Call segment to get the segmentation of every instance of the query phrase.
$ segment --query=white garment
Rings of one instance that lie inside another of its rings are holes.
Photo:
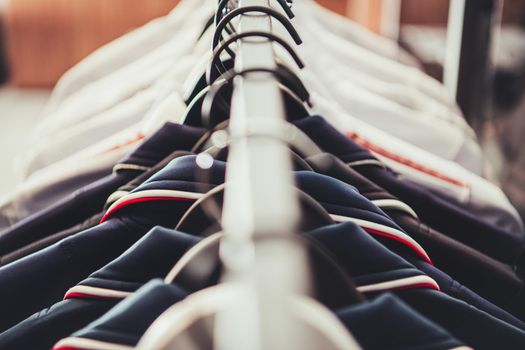
[[[68,97],[53,114],[44,120],[32,151],[26,158],[21,171],[27,176],[40,168],[51,164],[94,142],[102,139],[125,127],[141,120],[156,100],[163,97],[158,89],[165,89],[164,85],[169,84],[173,91],[177,90],[173,83],[182,82],[191,68],[194,56],[188,54],[193,50],[203,51],[203,42],[196,46],[197,40],[200,30],[196,28],[200,23],[203,27],[208,16],[201,14],[199,21],[195,20],[196,27],[191,30],[186,29],[177,38],[186,38],[181,42],[176,40],[164,45],[162,55],[150,55],[143,60],[139,60],[113,73],[102,79],[92,82],[76,93]],[[150,66],[157,67],[152,70],[147,68]],[[106,91],[112,92],[109,96]]]
[[[48,105],[47,111],[52,112],[66,97],[75,92],[90,82],[97,80],[119,68],[128,64],[142,57],[145,53],[153,50],[171,39],[173,34],[184,25],[188,25],[187,19],[196,14],[203,12],[203,8],[213,8],[213,3],[205,0],[181,0],[177,6],[167,15],[151,21],[147,24],[124,35],[98,49],[66,72],[60,79],[53,92]],[[300,10],[304,3],[308,2],[307,6],[310,11],[313,7],[314,19],[333,33],[369,50],[413,66],[418,66],[416,59],[401,48],[394,42],[377,35],[345,18],[330,11],[310,0],[306,0],[294,4],[293,11]]]
[[[332,33],[363,48],[380,55],[410,66],[416,67],[420,67],[420,65],[415,57],[410,54],[401,47],[394,41],[377,34],[343,16],[331,11],[312,0],[304,0],[293,3],[293,12],[298,15],[296,18],[305,15],[304,10],[309,12],[309,20],[314,19],[324,30]]]
[[[84,130],[82,121],[109,109],[129,96],[135,97],[137,90],[146,88],[163,72],[170,63],[168,57],[173,60],[167,53],[172,46],[159,40],[153,41],[159,45],[153,53],[141,58],[136,57],[138,53],[133,48],[141,47],[146,39],[152,36],[167,38],[169,43],[173,43],[174,38],[184,37],[183,31],[188,31],[187,27],[195,28],[200,19],[195,20],[195,13],[202,14],[202,4],[198,5],[193,1],[191,7],[188,2],[184,1],[168,16],[170,21],[174,21],[178,25],[171,25],[165,21],[155,21],[138,30],[136,35],[129,34],[115,41],[115,46],[107,45],[96,52],[71,70],[57,87],[57,96],[66,96],[67,82],[71,81],[72,86],[82,86],[81,82],[90,81],[84,77],[88,76],[94,79],[103,72],[108,72],[113,63],[123,61],[123,57],[136,58],[133,63],[83,87],[64,101],[52,115],[45,119],[39,137],[32,138],[40,141],[36,153],[29,156],[28,164],[26,173],[30,173],[39,167],[47,165],[59,158],[46,156],[46,147],[41,147],[51,139],[60,140],[56,133],[68,130],[68,125],[77,125],[73,130]],[[80,147],[65,148],[60,142],[56,142],[55,149],[68,150],[69,154]],[[137,77],[134,82],[129,80],[128,76]],[[195,41],[186,39],[182,42],[191,43]],[[166,32],[174,32],[170,39]],[[182,55],[184,50],[179,48],[178,54]],[[193,24],[184,28],[184,23],[189,23]],[[354,27],[350,32],[356,32],[358,27]],[[326,13],[319,18],[326,20]],[[204,21],[207,16],[201,17],[200,22]],[[355,37],[362,37],[365,31]],[[137,96],[138,101],[145,96]],[[141,105],[141,110],[148,107]],[[51,100],[56,102],[58,97]],[[105,91],[103,96],[100,91]],[[177,39],[179,45],[181,40]]]
[[[450,97],[444,87],[438,82],[416,68],[407,66],[393,60],[387,57],[379,55],[349,41],[333,35],[331,40],[339,39],[340,45],[334,45],[331,50],[331,55],[348,64],[352,64],[354,68],[378,77],[380,80],[396,83],[402,83],[407,85],[416,87],[429,96],[446,105],[454,105],[454,101]],[[302,24],[300,20],[308,18],[309,14],[307,7],[312,2],[304,2],[304,8],[302,2],[294,8],[298,29],[309,27],[314,28],[323,32],[322,26],[317,25],[315,21],[308,21]]]
[[[27,177],[49,166],[106,138],[111,136],[130,125],[137,123],[144,118],[155,98],[155,91],[149,90],[143,90],[136,96],[123,102],[108,110],[98,114],[94,117],[87,120],[71,126],[63,128],[59,133],[41,139],[26,156],[24,160],[24,175]]]
[[[181,27],[188,24],[193,15],[198,15],[201,10],[210,1],[200,0],[181,0],[177,6],[168,15],[153,20],[145,25],[135,29],[99,48],[67,71],[60,79],[54,89],[47,107],[47,114],[53,112],[64,99],[86,85],[107,75],[141,58],[148,53],[168,42]]]
[[[338,70],[336,64],[315,66],[315,60],[306,61],[308,67],[325,85],[330,87],[330,96],[342,107],[344,111],[359,119],[384,131],[397,138],[444,159],[455,161],[469,170],[479,175],[483,175],[485,162],[480,148],[475,139],[466,133],[462,127],[443,119],[420,112],[416,112],[353,84],[350,78],[345,79],[344,74]],[[465,154],[468,149],[468,157],[458,158],[459,154]]]
[[[115,164],[139,146],[144,139],[150,136],[167,121],[177,122],[184,112],[185,105],[178,91],[171,94],[154,108],[142,123],[133,125],[112,136],[76,153],[71,156],[42,169],[33,174],[10,193],[0,198],[0,227],[10,226],[58,201],[77,190],[94,182],[111,173]]]
[[[415,111],[369,90],[361,85],[357,84],[355,75],[346,71],[343,65],[332,57],[332,50],[323,50],[321,40],[328,41],[330,37],[324,36],[320,29],[313,27],[320,33],[318,38],[307,30],[301,31],[303,44],[298,48],[307,68],[297,74],[301,75],[310,72],[326,87],[324,97],[333,99],[347,113],[387,132],[397,138],[447,160],[455,161],[476,174],[482,175],[485,170],[485,160],[471,128],[458,116],[448,118],[444,115],[429,114],[424,111]],[[276,45],[274,45],[285,61],[290,61],[285,50]],[[310,84],[308,88],[314,91],[319,88],[319,84]],[[279,25],[275,27],[282,36],[286,35]],[[432,100],[437,105],[447,108],[439,102]],[[365,79],[366,72],[361,75],[361,79]],[[348,60],[347,64],[352,65],[353,61]],[[293,67],[295,63],[291,62],[288,66]],[[394,87],[399,84],[390,82]],[[382,83],[376,79],[376,85]]]
[[[310,25],[299,25],[301,36],[306,37],[304,46],[315,46],[316,53],[315,60],[319,61],[319,65],[326,65],[325,68],[331,68],[340,72],[342,76],[347,76],[351,82],[368,90],[376,94],[398,103],[415,111],[423,112],[441,119],[448,120],[459,125],[470,135],[474,135],[473,130],[469,127],[464,118],[455,104],[452,106],[436,101],[417,89],[417,87],[399,83],[388,82],[374,75],[355,68],[352,61],[337,59],[341,57],[330,54],[335,48],[345,44],[343,41],[318,27]],[[306,19],[299,17],[297,21],[305,21]],[[336,61],[340,63],[332,68]],[[307,58],[310,56],[302,56]]]
[[[192,24],[185,26],[174,34],[172,39],[153,51],[146,53],[142,58],[111,73],[98,80],[91,82],[64,100],[53,114],[45,119],[42,132],[49,134],[67,125],[71,125],[110,108],[140,91],[150,86],[164,74],[179,59],[192,51],[197,41],[200,32],[210,14],[205,11],[199,11],[200,16],[191,16]]]

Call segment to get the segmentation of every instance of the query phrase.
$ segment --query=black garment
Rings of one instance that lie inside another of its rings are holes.
[[[200,240],[199,238],[159,227],[155,227],[119,257],[91,275],[78,285],[83,286],[90,286],[127,292],[134,292],[153,278],[160,278],[165,276],[169,270],[183,255],[190,248]],[[100,317],[121,301],[121,298],[111,297],[91,297],[77,293],[73,294],[68,293],[65,300],[56,303],[52,306],[34,314],[11,328],[0,334],[0,349],[18,348],[22,349],[43,350],[48,349],[59,340],[86,326]]]
[[[0,322],[0,331],[8,328],[46,306],[60,300],[68,288],[74,285],[94,271],[115,258],[142,236],[155,225],[174,227],[192,203],[191,201],[180,200],[135,202],[132,206],[122,207],[102,224],[69,237],[45,249],[0,268],[0,309],[3,313]],[[319,200],[334,198],[326,192],[327,186],[335,193],[348,194],[344,201],[326,201],[326,209],[338,214],[370,220],[400,230],[393,222],[352,188],[328,177],[307,172],[297,177],[300,188]],[[197,168],[194,157],[181,157],[171,162],[163,171],[158,173],[136,189],[135,193],[151,190],[172,189],[194,193],[201,193],[212,188],[209,184],[199,183],[195,179]],[[408,246],[389,238],[379,237],[378,239],[386,241],[394,249],[416,255],[419,254]],[[211,178],[222,184],[224,180],[224,163],[214,162],[218,165],[212,168]],[[37,295],[33,295],[34,289],[41,290]],[[19,303],[11,302],[14,300],[24,300]]]
[[[79,330],[72,335],[73,337],[99,340],[103,342],[116,343],[131,346],[135,346],[147,329],[159,315],[172,305],[180,301],[186,297],[187,293],[181,288],[175,285],[168,284],[164,284],[162,280],[153,280],[114,307],[107,313],[84,328]]]
[[[22,256],[28,251],[34,251],[43,247],[48,243],[47,238],[81,223],[101,211],[109,195],[119,187],[129,182],[176,150],[190,150],[197,141],[201,138],[205,131],[197,128],[171,123],[167,123],[153,135],[142,143],[140,147],[116,165],[114,173],[79,190],[57,203],[52,203],[50,207],[35,214],[21,221],[0,233],[0,266],[14,259],[6,256],[14,252],[16,256]],[[36,242],[35,246],[29,247]],[[38,244],[39,240],[43,244]]]
[[[0,266],[13,262],[24,257],[47,247],[59,241],[72,235],[93,227],[99,224],[104,215],[104,211],[101,211],[82,222],[64,230],[51,234],[32,243],[15,250],[12,252],[0,258]],[[129,188],[135,189],[137,187],[163,168],[174,159],[191,153],[187,151],[175,151],[153,167],[137,176],[125,185],[120,187],[120,189]],[[88,211],[82,211],[82,208],[79,208],[79,215],[88,215]],[[116,200],[117,199],[114,195],[112,199]]]
[[[365,228],[368,232],[373,234],[376,238],[396,251],[405,254],[409,254],[429,260],[428,256],[424,250],[395,224],[385,213],[361,195],[354,187],[327,176],[309,171],[295,171],[297,187],[317,201],[331,214],[342,217],[342,220],[349,219],[355,219],[364,220],[364,226],[368,223],[373,223],[384,226],[388,230],[392,229],[396,233],[386,232],[381,228],[377,228],[382,232],[377,232],[373,229]],[[202,171],[196,165],[195,156],[187,156],[175,160],[167,167],[149,179],[147,183],[143,184],[129,194],[121,198],[110,207],[104,216],[110,217],[122,207],[131,206],[139,196],[145,197],[141,200],[149,200],[148,191],[157,191],[162,189],[167,197],[163,200],[170,200],[173,196],[177,197],[180,189],[177,181],[196,181],[203,177],[197,174]],[[225,162],[215,161],[210,169],[206,180],[209,184],[218,185],[224,182]],[[175,162],[187,164],[186,176],[180,179],[181,173],[171,174],[171,165]],[[159,197],[150,200],[160,200]],[[134,198],[129,201],[127,197]],[[171,197],[168,193],[174,193]],[[193,170],[188,169],[193,166]]]
[[[385,213],[366,205],[366,200],[355,192],[355,188],[351,186],[346,186],[342,183],[332,178],[307,171],[300,171],[295,173],[300,175],[297,180],[299,186],[323,205],[330,213],[368,220],[394,228],[399,228]],[[506,313],[498,315],[501,310],[452,279],[449,275],[425,263],[425,260],[404,245],[394,243],[392,237],[388,238],[373,235],[377,240],[393,251],[416,265],[420,269],[443,284],[451,294],[479,307],[484,310],[495,314],[503,318],[510,316]],[[163,171],[152,178],[157,180],[141,186],[141,190],[136,190],[131,193],[139,193],[143,190],[160,188],[157,184],[162,183],[164,189],[177,189],[177,186],[169,185],[169,179],[173,179],[167,171]],[[224,179],[224,163],[216,161],[212,169],[215,174],[208,177],[212,184],[221,184]],[[498,291],[501,286],[490,284],[484,289]],[[475,269],[469,279],[474,279],[478,276],[475,271],[480,271]],[[512,322],[517,321],[511,316]],[[501,294],[506,295],[506,291]]]
[[[68,292],[65,301],[58,303],[52,307],[34,315],[0,335],[0,348],[21,348],[19,345],[31,341],[33,350],[46,349],[37,345],[57,341],[94,320],[110,309],[117,301],[109,292],[134,292],[151,279],[165,276],[187,249],[201,239],[174,231],[158,227],[152,230],[117,259],[107,265],[80,283]],[[421,272],[405,261],[382,246],[352,222],[324,227],[305,234],[317,241],[329,251],[360,288],[389,283],[408,277],[423,276]],[[459,310],[474,310],[469,317],[481,317],[485,323],[493,322],[501,328],[514,327],[455,299],[450,298],[449,304],[445,304],[441,309],[441,313],[448,314],[448,308],[455,312]],[[443,284],[443,290],[448,293],[456,289],[455,293],[462,297],[469,297],[468,291],[451,282]],[[401,288],[393,286],[392,292],[399,293],[408,286]],[[442,293],[435,291],[428,298],[439,298]],[[376,293],[390,289],[383,287],[367,293]],[[477,305],[482,308],[488,308],[478,300]],[[455,316],[461,321],[466,319],[460,314]],[[428,288],[415,285],[414,289]],[[96,287],[91,293],[87,287]],[[525,328],[518,320],[514,322]]]
[[[525,239],[523,232],[510,232],[494,225],[489,224],[474,214],[414,183],[398,178],[397,174],[384,166],[378,165],[377,159],[367,150],[357,144],[351,139],[340,133],[329,124],[322,117],[310,117],[295,121],[296,125],[310,137],[325,151],[335,155],[346,163],[354,163],[353,168],[366,178],[380,186],[412,207],[418,214],[421,220],[431,227],[488,255],[504,263],[514,265],[524,249]]]
[[[521,290],[523,285],[522,281],[511,266],[502,263],[486,255],[427,226],[407,211],[394,207],[384,207],[383,210],[412,237],[423,246],[430,256],[435,266],[484,297],[496,303],[505,305],[509,299],[517,296]],[[316,171],[336,178],[356,187],[362,195],[371,200],[398,200],[397,198],[364,177],[353,169],[347,166],[334,156],[330,154],[323,153],[306,159]]]
[[[80,328],[79,324],[83,323],[82,327],[100,316],[112,306],[116,299],[93,294],[89,296],[87,287],[95,287],[99,291],[133,292],[152,278],[164,277],[184,253],[201,238],[162,228],[156,227],[115,260],[100,269],[78,284],[77,288],[73,288],[67,292],[65,301],[60,302],[51,307],[33,315],[0,335],[0,348],[16,347],[29,341],[33,342],[31,349],[46,349],[35,345],[41,343],[46,345],[51,341],[55,342]],[[352,259],[357,259],[355,265],[352,261],[344,260],[345,265],[356,267],[350,271],[360,285],[376,284],[396,279],[424,275],[408,263],[396,259],[395,255],[386,250],[381,250],[376,255],[371,247],[383,247],[353,223],[338,224],[334,237],[329,228],[325,235],[323,229],[311,233],[311,236],[329,249],[333,246],[332,241],[337,245],[337,238],[346,237],[354,244],[344,249],[346,255],[350,250]],[[322,275],[329,275],[328,270]],[[99,301],[104,301],[102,308]],[[385,251],[387,255],[381,255]]]
[[[373,301],[364,303],[357,306],[337,311],[336,314],[349,331],[364,349],[386,349],[438,350],[455,348],[464,345],[440,327],[413,311],[397,298],[391,295],[384,295]],[[121,302],[102,317],[88,326],[58,343],[55,349],[81,349],[75,346],[76,339],[91,339],[103,342],[108,344],[136,346],[152,322],[171,306],[176,303],[184,297],[184,292],[174,285],[165,285],[160,281],[152,281],[138,291],[131,297]],[[210,340],[199,338],[200,343]]]
[[[159,201],[139,203],[132,207],[124,208],[110,219],[95,227],[69,237],[43,250],[0,268],[0,309],[2,313],[0,320],[0,331],[8,328],[46,306],[54,303],[62,298],[68,288],[74,285],[91,273],[117,257],[154,226],[158,225],[174,227],[192,203],[188,201]],[[179,181],[175,181],[179,189],[191,192],[197,192],[206,188],[210,189],[209,185]],[[177,178],[183,179],[188,176],[188,168],[179,164],[172,165],[171,174]],[[40,293],[35,294],[36,289]],[[189,170],[190,175],[193,168]]]
[[[0,266],[6,265],[43,249],[63,239],[90,228],[94,227],[99,224],[103,216],[103,213],[97,213],[85,221],[74,226],[50,235],[35,241],[11,252],[11,253],[5,255],[0,258]]]
[[[352,277],[358,286],[378,282],[374,280],[369,280],[370,276],[373,276],[381,271],[388,271],[389,278],[384,277],[384,281],[393,280],[391,276],[405,277],[410,275],[395,275],[393,271],[407,271],[415,267],[433,279],[439,285],[441,292],[470,305],[524,331],[525,331],[525,324],[508,313],[484,299],[443,272],[421,259],[414,259],[411,255],[399,256],[373,240],[370,236],[361,234],[353,228],[349,222],[344,224],[328,226],[308,233],[313,237],[318,240],[333,254]]]
[[[450,297],[443,293],[435,293],[431,291],[422,289],[401,290],[395,294],[401,299],[420,314],[444,328],[467,345],[477,350],[509,349],[515,349],[517,350],[525,348],[525,333],[517,328],[495,319],[489,315],[465,303]]]
[[[50,340],[57,341],[97,318],[110,308],[113,304],[103,303],[106,309],[99,307],[101,301],[117,301],[114,296],[134,292],[151,279],[164,277],[188,249],[201,240],[200,238],[157,226],[119,257],[91,275],[67,292],[65,301],[59,302],[52,307],[30,317],[0,335],[0,348],[16,347],[30,335],[34,342],[39,342],[39,337],[44,336],[43,343]],[[408,278],[425,276],[422,272],[406,261],[384,247],[353,223],[344,223],[324,227],[305,234],[323,246],[334,258],[360,289],[368,287],[369,293],[376,293],[380,291],[393,291],[397,293],[400,288],[430,288],[422,285],[399,285],[394,282]],[[477,296],[447,276],[437,271],[433,271],[431,266],[427,264],[421,268],[429,272],[441,287],[442,291],[459,299],[467,301],[478,308],[511,325],[525,329],[525,325],[521,322]],[[330,275],[329,271],[320,271],[321,275]],[[76,322],[68,322],[71,317]],[[375,285],[376,289],[369,289]]]
[[[104,314],[118,303],[120,299],[76,299],[61,301],[48,308],[43,310],[0,334],[0,349],[14,349],[49,350],[60,339],[55,336],[57,331],[67,335],[72,333],[77,330],[81,329]],[[33,322],[36,318],[39,322]]]
[[[335,313],[364,349],[377,349],[392,350],[396,349],[427,350],[435,350],[452,349],[465,345],[453,337],[444,329],[430,321],[413,310],[393,295],[384,294],[374,300],[350,308],[339,310]]]

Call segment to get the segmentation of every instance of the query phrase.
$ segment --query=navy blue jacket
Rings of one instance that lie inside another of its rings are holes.
[[[174,227],[193,202],[185,200],[167,202],[161,201],[137,203],[132,207],[124,208],[111,218],[99,225],[62,240],[43,250],[0,268],[0,305],[2,316],[0,320],[0,330],[4,330],[29,316],[33,313],[61,299],[69,287],[73,286],[91,273],[117,257],[152,228],[157,225]],[[173,181],[181,191],[196,192],[204,189],[207,185],[183,181]],[[171,172],[175,177],[188,178],[192,170],[174,163]],[[35,288],[40,293],[34,294]]]
[[[400,349],[423,350],[433,350],[452,349],[465,345],[452,336],[444,329],[417,313],[393,295],[385,294],[373,300],[350,308],[339,310],[335,313],[364,349],[371,349],[396,350]]]
[[[158,227],[152,230],[121,256],[90,276],[68,292],[65,300],[56,304],[52,307],[34,315],[0,335],[0,348],[20,347],[23,342],[33,341],[32,349],[40,349],[35,344],[48,344],[68,335],[91,322],[108,310],[118,301],[118,293],[132,293],[153,278],[164,277],[183,254],[201,238]],[[381,245],[353,223],[343,223],[322,228],[306,234],[320,243],[326,248],[353,279],[359,289],[368,288],[368,296],[389,290],[397,293],[405,289],[431,289],[436,287],[418,283],[396,285],[391,283],[404,279],[424,276],[422,272]],[[483,310],[492,312],[496,316],[507,321],[507,326],[511,327],[509,323],[525,329],[522,323],[499,309],[491,307],[489,303],[480,299],[474,299],[475,305]],[[469,296],[465,289],[452,281],[446,281],[441,289],[446,293],[452,293]],[[492,316],[492,321],[499,325],[501,321]],[[369,287],[380,284],[384,287],[373,289]],[[473,308],[461,303],[462,307]],[[443,294],[436,291],[433,295]],[[447,312],[445,307],[442,312]],[[495,332],[494,337],[499,337]]]
[[[174,227],[193,201],[185,200],[153,200],[136,202],[120,208],[104,219],[102,224],[69,237],[45,249],[0,268],[0,285],[4,286],[0,291],[0,308],[4,314],[0,321],[0,330],[6,329],[46,306],[60,300],[68,288],[74,285],[105,264],[114,259],[155,225]],[[336,214],[347,215],[378,222],[401,232],[381,211],[357,193],[355,189],[322,175],[307,172],[297,175],[302,189],[319,200],[326,200],[326,209],[332,211]],[[170,189],[195,193],[204,192],[212,187],[208,184],[196,182],[197,168],[194,157],[189,156],[175,159],[162,171],[158,173],[133,192],[137,193],[149,190]],[[216,166],[212,168],[211,178],[222,184],[224,180],[224,162],[215,162]],[[417,255],[421,253],[404,244],[385,237],[380,237],[399,249],[403,249]],[[329,194],[334,191],[341,198],[345,192],[350,196],[338,204]],[[34,288],[41,289],[40,293],[33,295]],[[12,303],[13,299],[24,301],[19,303]],[[327,193],[326,186],[332,190]]]
[[[433,350],[451,349],[464,345],[440,327],[413,311],[398,299],[391,295],[385,295],[375,300],[336,312],[338,317],[364,349],[396,349]],[[59,342],[53,350],[72,349],[82,350],[74,345],[77,339],[88,339],[116,345],[136,346],[150,324],[164,311],[184,297],[184,292],[174,285],[166,285],[157,280],[149,283],[138,291],[131,297],[123,301],[98,320]],[[199,338],[199,344],[206,344],[205,348],[212,348],[212,344],[204,343],[212,339]]]
[[[157,317],[169,307],[185,298],[187,294],[185,291],[176,285],[164,284],[162,280],[153,280],[119,303],[98,319],[73,333],[72,337],[79,338],[97,340],[97,341],[130,346],[135,346],[147,329]],[[57,346],[52,349],[75,349],[75,346]],[[29,345],[37,345],[32,340]]]
[[[508,300],[516,297],[522,289],[524,283],[512,267],[496,260],[474,249],[427,226],[409,210],[404,209],[403,206],[386,206],[382,209],[412,237],[422,245],[431,257],[435,266],[448,274],[458,281],[472,289],[482,296],[496,303],[506,304]],[[399,201],[398,199],[351,168],[336,157],[330,154],[323,153],[306,159],[317,172],[325,174],[341,180],[358,188],[361,194],[372,201],[390,200]]]
[[[190,150],[206,131],[188,126],[171,123],[167,123],[145,141],[133,152],[116,165],[114,173],[99,180],[83,188],[64,198],[59,203],[50,203],[49,207],[27,218],[0,232],[0,266],[5,264],[4,260],[11,261],[7,255],[70,227],[78,224],[101,211],[109,195],[119,187],[127,183],[148,169],[154,166],[165,157],[177,150]],[[39,247],[46,246],[40,243]]]
[[[485,222],[474,214],[414,183],[398,178],[396,173],[383,166],[379,166],[372,162],[363,162],[352,167],[366,178],[380,186],[412,207],[418,214],[423,222],[445,234],[505,263],[515,264],[522,252],[525,245],[525,237],[523,232],[510,232]],[[322,117],[311,117],[298,120],[294,123],[318,144],[324,151],[334,154],[346,163],[368,160],[378,161],[370,152],[357,144],[351,139],[340,133],[329,124]]]

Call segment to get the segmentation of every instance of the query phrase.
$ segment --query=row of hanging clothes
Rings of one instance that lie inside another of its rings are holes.
[[[244,0],[183,0],[169,13],[102,47],[65,73],[54,89],[40,125],[33,135],[33,146],[22,162],[26,180],[1,199],[0,213],[0,349],[110,350],[153,349],[525,349],[524,232],[521,218],[493,180],[475,135],[442,85],[423,73],[415,59],[395,44],[310,1]]]

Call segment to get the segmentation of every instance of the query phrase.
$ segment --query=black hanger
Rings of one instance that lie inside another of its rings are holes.
[[[267,241],[281,239],[287,240],[282,244],[301,244],[308,248],[310,265],[312,272],[314,295],[319,301],[329,308],[336,309],[361,303],[365,299],[357,289],[351,278],[327,249],[315,240],[305,235],[292,235],[280,236],[261,236],[252,238],[259,248]],[[189,250],[177,263],[177,272],[165,281],[169,283],[175,283],[191,293],[218,284],[222,273],[222,266],[219,254],[222,234],[218,233],[208,237]]]
[[[308,117],[309,113],[304,104],[305,103],[311,106],[309,92],[299,79],[294,78],[295,75],[287,70],[282,68],[282,66],[278,66],[276,69],[262,68],[253,68],[240,71],[230,70],[222,75],[222,82],[212,84],[208,93],[204,98],[201,111],[203,125],[213,125],[211,118],[212,105],[216,99],[216,95],[220,92],[225,85],[231,83],[236,76],[243,76],[252,73],[266,72],[274,75],[277,80],[284,84],[284,87],[281,86],[281,91],[284,92],[285,104],[288,107],[287,114],[291,114],[298,118],[297,114]],[[294,107],[296,109],[289,110]]]
[[[223,16],[226,6],[230,0],[220,0],[218,4],[214,19],[215,19],[215,26],[219,23]],[[295,16],[291,9],[287,4],[285,0],[277,0],[288,17],[290,19],[294,18]]]
[[[197,93],[189,103],[181,120],[181,124],[197,127],[205,127],[210,130],[211,125],[205,123],[202,115],[203,103],[207,94],[211,91],[211,86],[207,86]],[[221,98],[216,98],[212,101],[212,105],[209,107],[214,116],[213,120],[218,122],[229,119],[230,103],[233,89],[231,87],[222,89],[216,94]]]
[[[239,72],[231,70],[222,75],[223,79],[215,81],[211,86],[206,87],[195,96],[188,106],[182,119],[182,123],[191,126],[202,126],[210,129],[215,125],[225,120],[229,117],[229,104],[232,94],[232,82],[234,77],[251,73],[262,72],[273,73],[282,83],[280,86],[287,108],[287,114],[292,115],[296,118],[306,117],[310,114],[305,105],[311,105],[309,93],[297,76],[281,66],[279,66],[275,69],[261,68],[254,68]],[[220,111],[212,107],[221,107]]]
[[[214,16],[211,16],[207,21],[199,35],[197,39],[197,42],[201,40],[201,39],[207,31],[214,23]]]
[[[204,89],[209,85],[206,80],[206,70],[205,70],[193,88],[193,89],[190,94],[186,97],[185,96],[185,101],[186,105],[189,105],[194,98]],[[229,70],[234,68],[234,60],[229,58],[221,61],[221,65]]]
[[[244,7],[236,8],[224,16],[217,25],[215,31],[212,42],[212,48],[215,49],[218,45],[222,38],[222,34],[226,26],[230,23],[232,19],[238,16],[249,12],[262,13],[266,14],[274,18],[280,22],[285,28],[291,36],[294,41],[297,45],[301,45],[302,41],[299,35],[291,23],[287,18],[277,11],[271,8],[262,6],[246,6]],[[233,58],[235,55],[231,49],[227,48],[225,49],[230,55]]]
[[[216,80],[217,76],[221,73],[218,67],[218,63],[220,63],[220,56],[222,52],[228,49],[230,45],[240,39],[250,37],[259,37],[266,38],[281,45],[290,55],[297,64],[300,69],[304,68],[304,64],[292,47],[283,39],[271,33],[258,31],[251,31],[233,35],[229,38],[218,47],[214,48],[212,60],[206,73],[206,80],[209,85]],[[223,72],[227,72],[224,66],[223,67]]]
[[[265,37],[281,45],[287,51],[301,69],[305,65],[290,45],[282,39],[270,33],[258,32],[248,32],[242,34],[233,36],[219,46],[215,48],[211,63],[206,71],[205,78],[200,78],[197,83],[192,92],[187,99],[185,103],[194,105],[196,101],[192,103],[198,94],[208,85],[210,85],[217,79],[219,70],[219,63],[224,72],[233,69],[233,60],[220,61],[220,56],[223,51],[227,50],[231,44],[241,38],[250,37]],[[291,90],[295,92],[305,101],[311,106],[309,94],[297,75],[283,65],[279,63],[278,72],[280,77],[284,77],[283,80],[287,83]],[[301,108],[300,104],[293,103],[294,95],[289,93],[285,95],[289,98],[290,106],[300,107],[292,114],[304,114],[305,109]],[[198,125],[196,116],[192,116],[185,124],[192,125]],[[229,98],[221,98],[221,102],[217,102],[223,107],[222,110],[226,113],[227,108],[224,108],[225,101],[229,101]],[[233,75],[228,82],[236,75]],[[186,115],[183,120],[187,120]]]

